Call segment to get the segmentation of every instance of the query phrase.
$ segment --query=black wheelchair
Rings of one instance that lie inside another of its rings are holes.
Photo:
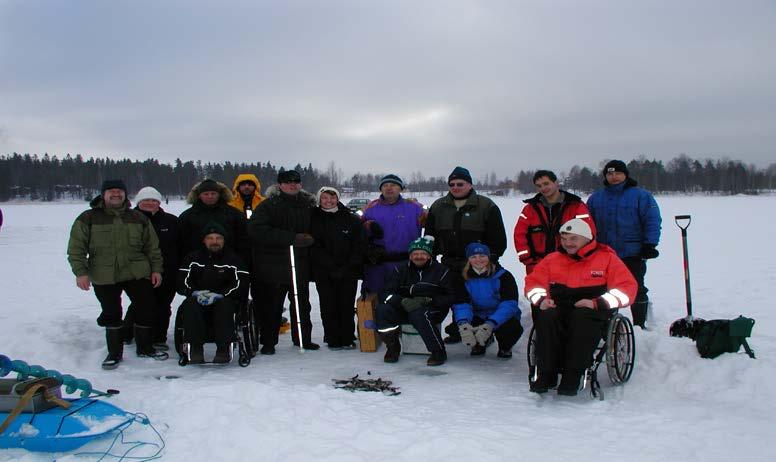
[[[589,383],[591,398],[603,400],[604,394],[597,377],[597,369],[604,361],[611,383],[616,386],[624,384],[629,380],[633,371],[635,360],[635,337],[631,320],[613,310],[610,318],[603,332],[603,337],[594,351],[592,365],[586,369],[580,387],[581,392]],[[528,337],[527,356],[529,371],[529,382],[532,386],[538,377],[538,370],[536,358],[536,332],[533,326]]]
[[[249,302],[241,305],[234,318],[235,331],[229,347],[229,363],[233,362],[235,351],[237,352],[239,366],[247,367],[258,350],[258,340],[256,334],[256,325],[252,308]],[[186,341],[184,325],[184,317],[183,310],[179,308],[176,314],[174,328],[174,344],[179,357],[178,364],[183,367],[190,363],[190,344]],[[215,341],[212,330],[212,319],[207,321],[208,329],[205,343],[211,343]]]

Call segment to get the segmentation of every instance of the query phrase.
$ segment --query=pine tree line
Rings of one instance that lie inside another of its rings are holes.
[[[89,199],[99,192],[99,186],[104,179],[120,178],[124,180],[131,195],[147,184],[154,186],[166,197],[184,197],[195,183],[205,178],[211,178],[231,186],[234,178],[240,173],[254,173],[265,187],[274,183],[278,172],[284,168],[269,163],[203,163],[178,159],[172,164],[162,163],[155,159],[140,161],[127,159],[89,158],[68,155],[61,159],[46,154],[42,156],[14,153],[8,156],[0,156],[0,202],[18,197],[47,201],[59,199]],[[654,192],[713,192],[726,194],[753,193],[776,188],[776,163],[762,170],[735,160],[695,160],[681,154],[664,165],[662,161],[650,160],[642,156],[627,163],[630,174],[643,187]],[[304,167],[298,164],[292,168],[300,171],[305,189],[313,191],[324,185],[334,186],[356,192],[376,190],[383,173],[358,173],[346,178],[331,162],[325,171],[320,171],[309,164]],[[556,172],[565,188],[588,193],[601,186],[601,169],[607,160],[602,160],[598,168],[574,165],[568,172]],[[498,180],[494,171],[475,181],[478,189],[489,190],[503,190],[516,189],[523,193],[534,192],[532,177],[535,170],[521,170],[512,178]],[[416,171],[404,180],[413,191],[443,191],[447,189],[446,175],[427,177]]]

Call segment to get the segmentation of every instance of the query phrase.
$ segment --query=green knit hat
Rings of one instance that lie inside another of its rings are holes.
[[[418,238],[411,242],[408,249],[408,253],[411,253],[415,250],[422,250],[433,256],[434,238],[433,236],[424,236]]]

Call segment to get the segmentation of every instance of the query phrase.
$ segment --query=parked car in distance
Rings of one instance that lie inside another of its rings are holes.
[[[349,209],[355,212],[363,211],[364,208],[369,204],[370,200],[365,198],[354,198],[349,201],[346,205]]]

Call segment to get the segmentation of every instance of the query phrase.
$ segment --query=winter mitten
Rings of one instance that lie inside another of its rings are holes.
[[[458,324],[459,331],[461,339],[464,345],[468,347],[473,347],[477,342],[474,329],[472,325],[468,322],[463,322]]]
[[[369,224],[369,229],[371,232],[372,236],[376,239],[382,239],[384,236],[384,231],[382,227],[378,222],[374,221],[370,221]]]
[[[207,306],[211,305],[217,301],[222,299],[225,297],[221,294],[216,293],[212,292],[209,292],[208,297],[208,301]]]
[[[210,304],[210,291],[204,290],[200,290],[202,291],[197,291],[196,298],[197,303],[203,306],[206,306]]]
[[[643,244],[641,250],[641,257],[644,259],[653,259],[659,257],[659,252],[656,248],[656,244]]]
[[[312,246],[314,242],[314,238],[310,234],[304,233],[299,233],[295,235],[293,245],[295,247],[303,248]]]
[[[477,344],[479,345],[486,346],[488,341],[493,334],[493,330],[494,326],[490,322],[486,322],[474,328],[474,332]]]

